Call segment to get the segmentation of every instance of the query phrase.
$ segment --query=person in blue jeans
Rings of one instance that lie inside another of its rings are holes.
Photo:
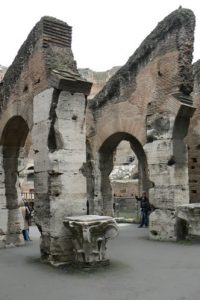
[[[28,207],[27,203],[26,203],[23,201],[22,200],[21,210],[23,218],[24,224],[23,222],[23,227],[22,231],[23,237],[25,241],[31,241],[29,234],[29,221],[27,217],[28,216],[30,215],[30,211]]]
[[[143,226],[148,227],[149,221],[149,214],[151,210],[151,206],[148,198],[146,194],[146,192],[143,192],[141,197],[135,196],[137,197],[135,197],[137,201],[140,201],[141,218],[141,221],[139,226],[137,227],[142,228]]]

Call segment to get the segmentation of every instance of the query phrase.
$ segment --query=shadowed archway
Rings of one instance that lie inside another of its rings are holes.
[[[101,177],[100,190],[102,202],[102,208],[103,214],[108,215],[112,215],[113,211],[112,190],[109,176],[113,169],[113,154],[120,142],[124,140],[130,142],[131,148],[136,155],[138,160],[139,184],[139,189],[148,191],[149,185],[148,172],[146,155],[140,142],[133,136],[127,133],[123,132],[119,132],[112,135],[108,138],[106,140],[100,148],[99,151],[99,166]]]
[[[5,189],[6,203],[6,207],[8,211],[7,236],[7,241],[8,243],[12,242],[16,244],[20,242],[20,236],[21,232],[20,223],[20,218],[21,216],[18,208],[20,199],[19,200],[21,191],[19,184],[18,172],[19,158],[21,152],[24,146],[29,130],[28,125],[22,117],[18,116],[13,116],[7,123],[4,128],[2,136],[1,141],[3,156],[3,162]]]

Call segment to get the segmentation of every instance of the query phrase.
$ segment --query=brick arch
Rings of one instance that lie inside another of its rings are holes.
[[[109,176],[112,171],[113,167],[113,153],[121,141],[125,140],[130,142],[131,148],[137,157],[138,158],[139,168],[140,186],[140,190],[144,190],[148,191],[150,184],[148,177],[148,171],[147,158],[142,145],[138,140],[138,139],[129,133],[125,132],[116,132],[108,137],[102,144],[98,152],[98,164],[100,172],[99,194],[94,196],[99,197],[101,204],[101,213],[108,215],[112,215],[113,211],[112,210],[112,191]]]
[[[20,116],[12,116],[7,122],[3,130],[1,138],[0,143],[4,147],[23,147],[25,143],[26,138],[29,131],[29,128],[27,122]]]
[[[149,175],[149,179],[152,184],[149,190],[149,199],[155,207],[162,210],[175,210],[178,204],[189,203],[188,182],[187,149],[183,139],[187,131],[190,119],[194,111],[191,95],[193,89],[192,58],[194,35],[195,17],[192,11],[180,8],[169,15],[162,21],[157,26],[146,38],[135,52],[128,60],[126,64],[120,68],[97,95],[89,102],[88,110],[92,121],[88,127],[88,138],[91,149],[94,168],[94,202],[97,208],[108,203],[102,196],[102,177],[108,178],[107,174],[112,168],[112,151],[108,152],[107,157],[101,147],[111,135],[120,132],[125,132],[133,136],[143,145],[147,158]],[[110,200],[109,182],[104,179],[105,192]],[[181,153],[181,161],[175,158]],[[111,207],[105,207],[106,214]],[[96,209],[97,213],[102,213]]]
[[[19,183],[18,169],[18,165],[20,153],[24,146],[27,137],[29,132],[29,128],[27,123],[22,117],[18,116],[14,116],[9,119],[5,126],[1,137],[1,141],[3,160],[4,181],[5,187],[6,206],[8,211],[7,234],[6,238],[8,243],[20,244],[22,241],[20,223],[21,218],[21,214],[19,210],[19,206],[21,198],[21,191]]]
[[[30,131],[27,123],[22,117],[18,116],[14,116],[9,119],[4,128],[2,134],[0,142],[1,144],[3,158],[3,162],[5,189],[6,201],[8,209],[17,208],[18,204],[18,191],[16,186],[18,178],[18,161],[20,153],[24,146],[28,135]]]
[[[131,147],[140,161],[141,160],[145,163],[143,164],[147,164],[147,159],[143,148],[142,145],[138,139],[133,135],[129,133],[125,132],[117,132],[111,135],[104,141],[99,149],[99,153],[109,153],[113,152],[122,140],[125,140],[130,142],[131,143]]]
[[[113,107],[113,111],[109,113],[109,119],[105,120],[103,116],[102,121],[102,122],[97,123],[96,145],[96,151],[99,151],[103,144],[108,140],[110,136],[114,135],[118,135],[118,133],[122,133],[123,132],[127,134],[128,135],[133,136],[143,145],[146,141],[146,131],[145,133],[146,123],[145,119],[142,115],[141,118],[136,121],[134,119],[134,114],[133,109],[131,104],[130,107],[129,112],[133,112],[132,118],[128,118],[127,119],[126,114],[121,116],[122,115],[115,116],[115,107]]]
[[[6,202],[4,194],[0,201],[0,236],[2,233],[4,242],[0,244],[0,248],[10,243],[18,244],[20,231],[17,207],[18,198],[16,185],[17,181],[17,169],[19,152],[24,145],[28,132],[32,131],[34,167],[35,195],[35,221],[41,233],[41,242],[40,246],[42,259],[47,260],[71,261],[73,258],[72,243],[70,235],[65,233],[63,221],[64,216],[84,214],[86,210],[86,188],[85,179],[80,171],[85,159],[85,135],[84,118],[86,102],[86,96],[90,93],[91,83],[82,78],[78,72],[71,48],[71,34],[72,28],[66,23],[51,17],[43,17],[34,27],[21,47],[12,64],[8,69],[0,86],[0,139],[2,149],[1,153],[0,166],[5,172],[0,172],[0,193],[6,191]],[[76,155],[76,159],[71,159],[71,154]],[[74,199],[78,200],[78,205],[74,204]],[[78,189],[74,183],[79,182]],[[4,181],[4,173],[6,181]]]

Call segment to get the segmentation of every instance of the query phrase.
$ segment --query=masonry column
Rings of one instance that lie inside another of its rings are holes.
[[[147,121],[147,138],[148,142],[144,148],[147,155],[151,185],[149,191],[150,201],[156,209],[150,216],[150,236],[152,239],[165,240],[176,240],[176,225],[175,210],[178,205],[189,203],[189,192],[188,169],[188,157],[187,146],[184,141],[184,137],[186,136],[190,118],[194,111],[194,107],[191,105],[178,102],[176,99],[169,99],[169,106],[173,104],[174,112],[170,113],[169,111],[157,113],[148,116]]]
[[[5,183],[4,185],[5,179],[3,165],[3,160],[2,145],[0,148],[0,248],[6,247],[5,246],[6,241],[6,237],[8,218],[8,212],[6,204],[5,189]]]
[[[52,262],[70,262],[73,258],[71,235],[63,224],[63,219],[68,216],[83,215],[87,215],[86,204],[86,179],[82,173],[83,165],[86,160],[85,114],[86,100],[86,96],[89,92],[91,84],[79,81],[77,85],[75,81],[71,81],[62,79],[62,89],[60,85],[60,80],[56,81],[54,77],[54,84],[58,88],[51,88],[34,97],[34,129],[33,140],[35,175],[35,203],[36,223],[41,233],[41,253],[42,259]],[[78,91],[82,89],[82,93]]]

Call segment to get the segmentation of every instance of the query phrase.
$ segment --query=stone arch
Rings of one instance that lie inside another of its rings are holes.
[[[64,226],[63,221],[64,216],[84,214],[86,210],[85,206],[86,200],[86,188],[85,179],[80,171],[82,165],[85,160],[85,129],[84,125],[86,100],[92,84],[83,79],[78,72],[71,48],[71,40],[72,28],[66,23],[51,17],[43,17],[34,27],[21,47],[11,66],[7,70],[0,88],[0,131],[2,150],[0,158],[0,194],[4,194],[0,201],[0,216],[0,248],[5,247],[5,243],[20,244],[20,223],[17,205],[18,201],[17,176],[17,170],[19,154],[24,145],[28,133],[32,128],[33,157],[34,161],[35,204],[35,221],[41,233],[41,242],[40,246],[42,259],[50,261],[71,261],[73,257],[72,244],[71,238]],[[76,159],[71,159],[71,155],[76,155]],[[76,182],[80,183],[77,188]],[[5,189],[7,199],[5,200]]]
[[[148,172],[147,159],[141,143],[138,140],[138,139],[129,133],[123,132],[117,132],[108,137],[101,146],[99,150],[99,162],[100,178],[101,176],[100,183],[100,197],[102,200],[102,213],[106,215],[112,215],[112,193],[110,181],[109,176],[113,168],[113,153],[114,151],[122,140],[129,141],[132,149],[138,158],[139,164],[140,190],[144,190],[148,191],[149,185]]]
[[[8,214],[6,243],[13,243],[16,245],[22,243],[21,236],[21,232],[20,223],[21,215],[19,209],[19,203],[21,199],[21,192],[19,184],[18,168],[18,164],[20,152],[23,148],[27,137],[29,132],[29,128],[26,121],[20,116],[14,116],[9,119],[4,128],[2,134],[1,140],[3,160],[3,164],[4,178],[5,188],[6,206]]]
[[[88,109],[92,121],[88,127],[87,136],[90,143],[94,159],[94,177],[95,182],[94,193],[94,204],[97,213],[102,213],[97,207],[103,207],[101,191],[102,182],[100,173],[104,172],[106,177],[112,168],[112,158],[110,154],[106,156],[102,146],[109,136],[117,132],[126,132],[133,136],[143,145],[147,158],[150,183],[149,188],[149,197],[152,204],[163,212],[174,211],[178,204],[189,203],[188,182],[187,153],[183,139],[186,134],[190,119],[194,111],[192,100],[190,95],[193,89],[192,60],[195,18],[192,11],[185,9],[178,9],[166,17],[146,38],[132,56],[130,56],[126,64],[120,68],[97,95],[89,102]],[[173,226],[171,214],[166,213],[166,220]],[[108,181],[104,180],[104,185],[107,185],[107,193],[110,194]],[[156,215],[158,225],[160,227],[160,221]],[[110,207],[108,207],[106,213],[110,212]],[[156,224],[155,220],[150,225]],[[106,163],[106,171],[103,170]],[[181,150],[181,156],[178,155]]]
[[[187,160],[187,156],[188,156],[186,143],[185,143],[184,139],[186,136],[188,132],[190,120],[194,112],[194,108],[192,109],[191,107],[187,106],[184,105],[179,108],[177,115],[174,122],[172,138],[173,140],[173,149],[174,157],[171,159],[178,165],[182,164],[180,165],[186,164],[188,169]]]

